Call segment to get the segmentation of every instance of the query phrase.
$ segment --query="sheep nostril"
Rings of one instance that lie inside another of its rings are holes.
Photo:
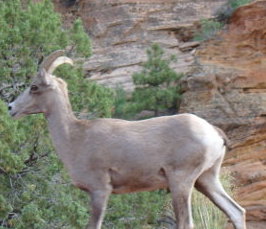
[[[12,110],[12,106],[8,106],[8,110],[11,111]]]

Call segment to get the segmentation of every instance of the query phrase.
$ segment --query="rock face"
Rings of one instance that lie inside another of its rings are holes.
[[[199,115],[225,130],[231,140],[232,150],[226,154],[224,166],[232,171],[238,187],[236,199],[247,209],[247,219],[251,222],[248,228],[266,228],[266,16],[266,0],[259,1],[242,7],[235,11],[227,28],[211,40],[201,43],[190,41],[202,18],[211,18],[228,0],[137,0],[80,0],[72,1],[54,0],[57,10],[63,13],[67,24],[77,15],[81,17],[93,42],[94,54],[84,65],[88,77],[112,88],[119,84],[128,91],[133,89],[131,75],[141,69],[140,64],[146,60],[146,50],[150,44],[157,42],[165,49],[167,54],[176,54],[178,61],[172,67],[178,72],[184,72],[187,76],[183,81],[184,94],[180,112],[191,112]]]
[[[176,54],[179,60],[172,67],[179,72],[187,73],[194,62],[193,49],[200,44],[196,42],[186,42],[193,36],[193,32],[198,25],[201,18],[211,18],[215,13],[227,0],[198,0],[194,1],[188,0],[103,0],[79,0],[68,9],[66,5],[60,4],[62,0],[54,0],[59,11],[63,12],[64,17],[71,20],[73,17],[73,12],[81,17],[90,36],[93,42],[93,56],[86,63],[84,67],[87,72],[87,76],[109,87],[115,87],[120,84],[125,90],[130,91],[133,89],[133,85],[131,75],[141,69],[140,64],[146,60],[146,49],[153,43],[158,43],[164,48],[167,54]]]
[[[233,173],[238,186],[237,193],[237,198],[241,205],[247,209],[247,219],[257,221],[265,221],[264,228],[266,228],[266,17],[266,1],[259,1],[240,8],[233,14],[227,30],[222,32],[217,39],[214,39],[203,44],[198,49],[195,56],[198,66],[195,72],[184,81],[185,91],[181,108],[181,112],[193,112],[205,118],[214,124],[223,128],[226,132],[231,140],[232,151],[228,152],[225,159],[224,166],[230,169]]]

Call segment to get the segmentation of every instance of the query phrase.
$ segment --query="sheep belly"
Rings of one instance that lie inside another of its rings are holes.
[[[145,191],[150,191],[160,189],[164,189],[168,187],[167,182],[167,180],[163,169],[159,169],[155,172],[153,173],[150,171],[143,171],[136,169],[137,170],[120,171],[116,169],[110,169],[109,172],[113,189],[112,193],[117,194]]]

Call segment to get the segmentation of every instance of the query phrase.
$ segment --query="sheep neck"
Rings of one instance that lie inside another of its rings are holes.
[[[70,145],[71,133],[72,127],[77,120],[73,113],[70,103],[67,98],[63,98],[57,97],[59,98],[54,99],[49,111],[49,112],[46,116],[47,121],[48,119],[48,128],[52,138],[53,143],[56,149],[56,151],[62,161],[67,165],[70,160],[69,159],[71,152],[71,143]]]

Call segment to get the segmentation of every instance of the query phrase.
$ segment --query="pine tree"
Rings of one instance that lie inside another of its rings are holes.
[[[157,44],[153,44],[147,51],[148,60],[143,64],[143,70],[139,73],[133,74],[133,81],[135,85],[135,90],[132,95],[132,103],[130,106],[130,110],[137,112],[144,110],[149,110],[154,111],[155,116],[158,116],[161,110],[169,109],[173,109],[177,110],[178,102],[179,101],[181,92],[179,87],[178,82],[182,75],[177,73],[169,66],[171,62],[175,60],[174,56],[166,60],[163,56],[164,52],[161,47]]]

